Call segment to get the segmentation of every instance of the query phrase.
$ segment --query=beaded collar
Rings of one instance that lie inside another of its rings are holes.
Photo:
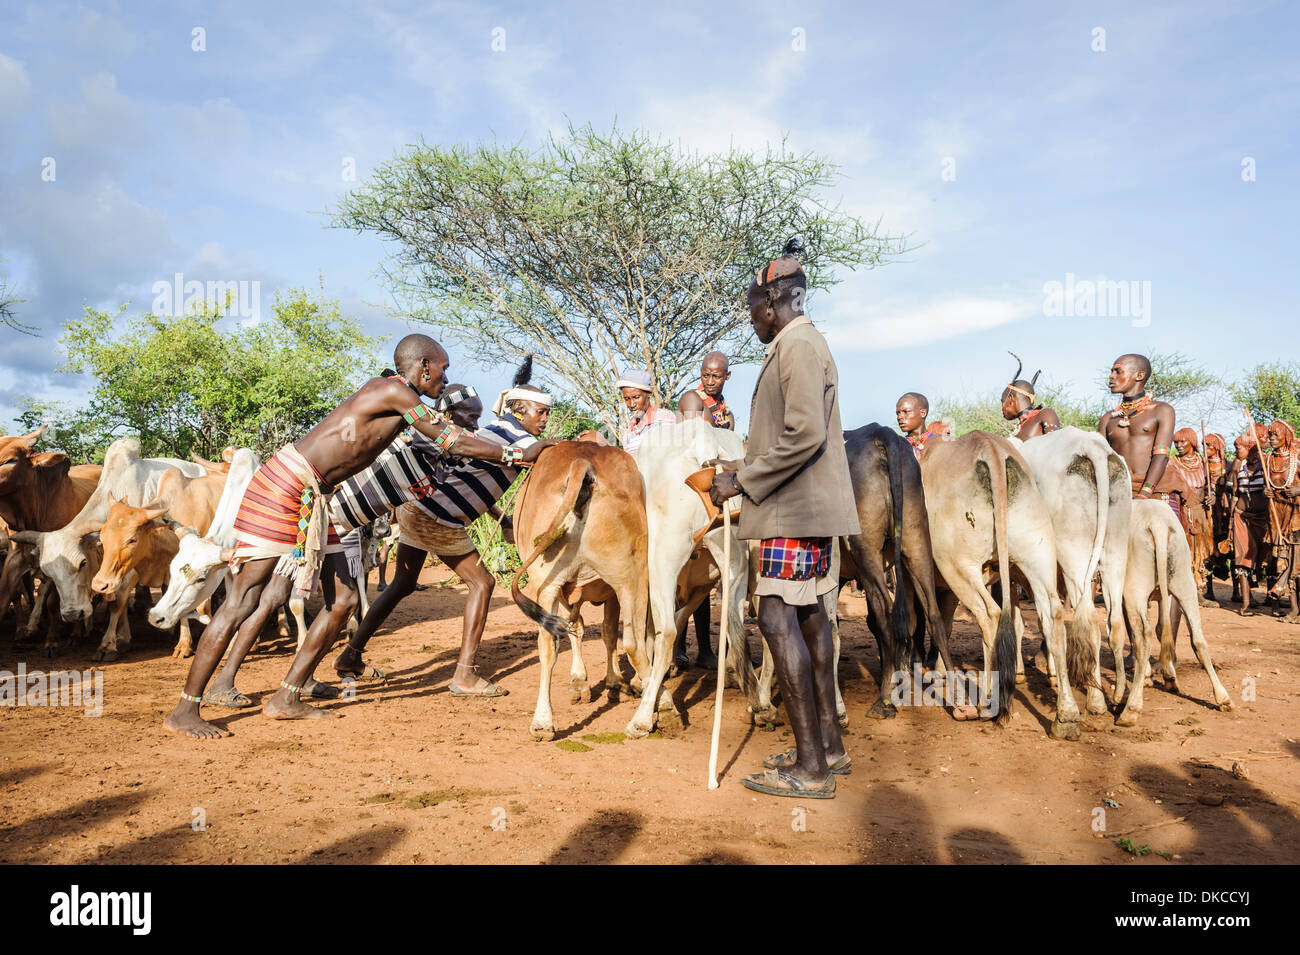
[[[1124,399],[1114,411],[1118,418],[1116,422],[1117,426],[1127,428],[1131,426],[1131,418],[1149,408],[1154,402],[1154,398],[1145,393],[1131,399]]]

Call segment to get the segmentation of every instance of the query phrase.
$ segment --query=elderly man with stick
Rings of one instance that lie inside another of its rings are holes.
[[[721,463],[724,469],[714,479],[710,497],[720,507],[731,497],[743,493],[739,537],[760,540],[759,626],[770,647],[796,743],[795,749],[767,757],[765,772],[746,777],[743,785],[761,793],[787,797],[832,798],[836,790],[835,776],[851,769],[836,719],[832,634],[820,597],[837,587],[836,537],[860,532],[840,421],[837,368],[825,340],[802,310],[807,278],[794,254],[800,247],[792,241],[782,257],[767,264],[750,285],[747,300],[755,335],[768,347],[755,389],[746,459]]]

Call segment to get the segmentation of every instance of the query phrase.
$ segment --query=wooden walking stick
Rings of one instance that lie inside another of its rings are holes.
[[[708,771],[708,789],[718,789],[717,770],[717,760],[719,748],[725,680],[725,671],[728,648],[731,590],[732,583],[730,562],[731,554],[731,516],[730,501],[725,501],[722,507],[724,533],[722,579],[722,617],[719,633],[719,644],[717,652],[718,664],[715,710],[712,733]],[[716,465],[716,472],[721,473],[721,465]]]

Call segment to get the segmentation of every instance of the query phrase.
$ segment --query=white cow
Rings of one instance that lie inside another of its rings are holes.
[[[160,629],[170,630],[180,624],[182,632],[172,656],[184,658],[193,654],[189,622],[199,605],[209,600],[228,575],[228,563],[235,544],[234,521],[245,490],[260,464],[258,456],[249,449],[241,448],[234,452],[224,488],[211,524],[206,534],[201,536],[189,527],[176,527],[179,538],[179,550],[171,562],[169,583],[165,592],[148,614],[149,623]]]
[[[921,465],[934,562],[949,593],[940,597],[946,626],[950,627],[957,599],[967,608],[982,632],[984,648],[984,674],[987,686],[995,658],[998,672],[999,722],[1008,721],[1015,679],[1015,618],[1016,582],[1023,582],[1032,595],[1049,653],[1056,658],[1059,685],[1056,714],[1049,733],[1058,740],[1079,738],[1081,715],[1070,688],[1072,661],[1074,678],[1086,669],[1090,646],[1071,647],[1068,661],[1062,605],[1056,591],[1057,563],[1051,518],[1026,461],[1007,439],[975,430],[952,442],[942,442],[928,449]],[[991,575],[999,578],[1003,604],[1000,608],[986,587]]]
[[[89,625],[92,614],[92,594],[90,583],[98,568],[100,553],[95,539],[108,515],[111,498],[139,508],[157,497],[161,476],[170,468],[179,468],[186,477],[200,477],[208,472],[200,463],[172,458],[141,458],[138,440],[122,438],[109,446],[98,486],[79,513],[64,528],[49,532],[18,532],[14,538],[38,545],[41,572],[52,581],[58,593],[62,617],[66,621],[84,620]],[[113,607],[108,628],[93,659],[112,660],[118,657],[120,637],[123,644],[129,644],[130,634],[125,611],[134,585],[134,578],[128,577],[116,593],[107,596]],[[53,656],[54,646],[47,640],[46,653]]]
[[[679,620],[689,609],[677,610],[678,583],[696,547],[705,549],[719,569],[724,566],[725,527],[708,532],[697,546],[693,535],[709,522],[701,497],[684,482],[708,460],[744,458],[742,438],[729,430],[715,428],[700,418],[658,427],[647,432],[635,456],[645,487],[648,528],[649,599],[654,632],[651,673],[628,733],[641,736],[653,729],[656,709],[661,720],[681,721],[670,694],[660,694],[670,662]],[[731,551],[731,599],[722,612],[728,614],[728,664],[747,695],[755,722],[774,724],[776,715],[770,699],[771,669],[766,663],[757,680],[747,650],[743,624],[750,556],[748,542],[739,539],[737,521],[733,513]]]
[[[1087,710],[1095,714],[1107,712],[1100,682],[1100,638],[1092,605],[1092,580],[1100,568],[1110,643],[1114,644],[1123,637],[1123,590],[1128,553],[1131,506],[1131,486],[1127,462],[1112,450],[1100,434],[1068,427],[1024,442],[1010,438],[1029,465],[1052,518],[1058,564],[1074,615],[1067,626],[1068,644],[1076,646],[1085,639],[1092,648],[1092,678],[1087,687]],[[1056,682],[1055,660],[1048,654],[1049,673]],[[1023,673],[1018,641],[1017,670]]]
[[[1166,690],[1179,694],[1174,664],[1174,638],[1170,622],[1170,598],[1177,599],[1186,617],[1194,652],[1210,679],[1216,705],[1225,713],[1234,709],[1231,699],[1216,674],[1202,630],[1197,586],[1192,571],[1191,555],[1186,536],[1168,504],[1163,501],[1133,500],[1123,608],[1132,634],[1135,666],[1127,703],[1117,720],[1118,725],[1135,725],[1143,705],[1143,687],[1150,668],[1151,630],[1148,618],[1149,601],[1157,600],[1161,668]],[[1122,640],[1112,640],[1111,647],[1115,662],[1116,684],[1115,699],[1123,699],[1125,684]]]

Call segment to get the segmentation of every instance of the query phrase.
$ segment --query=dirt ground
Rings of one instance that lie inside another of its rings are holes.
[[[74,708],[0,707],[0,863],[310,862],[521,863],[846,863],[994,862],[1143,864],[1300,862],[1300,629],[1265,616],[1244,619],[1223,608],[1203,611],[1214,662],[1238,709],[1220,714],[1184,634],[1179,643],[1179,672],[1186,698],[1149,688],[1140,725],[1120,730],[1110,717],[1090,717],[1079,742],[1053,742],[1046,733],[1054,704],[1037,635],[1026,640],[1028,682],[1016,689],[1017,716],[1008,729],[953,721],[942,708],[910,708],[889,722],[867,720],[877,656],[857,593],[842,597],[843,685],[851,722],[845,739],[854,767],[830,802],[781,799],[752,794],[739,783],[768,754],[793,745],[787,726],[767,733],[751,727],[740,692],[729,689],[724,705],[720,789],[705,788],[715,675],[697,668],[667,683],[688,722],[675,736],[621,739],[636,700],[568,702],[568,648],[562,650],[552,681],[557,740],[537,743],[527,734],[538,685],[536,631],[500,588],[494,598],[480,657],[481,669],[511,692],[496,700],[458,699],[446,693],[459,642],[464,591],[439,567],[424,570],[431,589],[410,596],[372,642],[369,659],[390,672],[390,682],[360,684],[355,700],[331,704],[341,718],[288,724],[265,719],[258,710],[204,709],[235,735],[203,743],[171,735],[160,724],[177,698],[189,662],[171,659],[171,639],[136,617],[134,644],[123,659],[104,666],[104,714],[95,719]],[[14,648],[12,620],[0,628],[0,669],[88,669],[93,643],[83,642],[50,661],[35,647]],[[240,674],[239,687],[261,703],[288,669],[288,640],[255,649]],[[954,641],[958,659],[974,664],[981,657],[974,624],[959,612]],[[584,651],[593,686],[603,676],[597,614],[590,610]],[[1151,853],[1131,856],[1116,844],[1125,837]],[[1242,701],[1247,677],[1254,677],[1254,700]],[[757,627],[748,622],[750,646],[757,655]]]

